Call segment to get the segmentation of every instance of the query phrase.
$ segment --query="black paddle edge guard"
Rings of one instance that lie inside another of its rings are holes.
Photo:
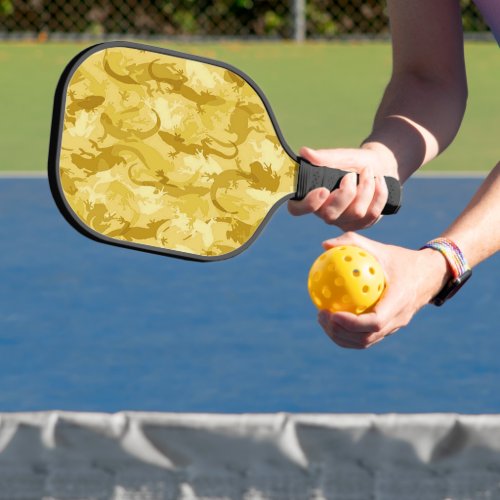
[[[297,159],[299,166],[297,191],[292,200],[301,200],[311,191],[320,187],[325,187],[331,191],[338,188],[343,177],[349,173],[339,169],[323,166],[315,166],[303,158],[299,157]],[[397,213],[401,206],[402,194],[402,188],[399,182],[395,177],[384,176],[388,190],[388,200],[382,212],[383,215],[388,215]],[[357,175],[357,182],[359,182],[359,175]]]
[[[272,124],[284,150],[294,161],[298,161],[290,146],[286,143],[268,99],[254,80],[241,70],[230,64],[216,60],[165,48],[147,45],[134,42],[117,40],[99,43],[89,46],[74,56],[66,66],[59,79],[54,96],[47,170],[50,189],[57,208],[69,224],[81,234],[97,242],[153,254],[157,254],[194,262],[209,262],[222,261],[236,256],[248,249],[257,238],[282,203],[286,202],[293,194],[288,194],[272,206],[250,239],[234,250],[224,254],[213,256],[190,253],[115,239],[100,233],[90,227],[74,212],[65,196],[60,173],[60,153],[62,138],[67,88],[72,77],[81,64],[89,57],[97,52],[112,48],[128,48],[162,54],[200,62],[220,67],[228,70],[239,76],[251,86],[260,98],[271,120]]]

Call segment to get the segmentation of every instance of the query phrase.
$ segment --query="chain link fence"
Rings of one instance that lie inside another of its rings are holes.
[[[388,22],[385,12],[385,2],[379,0],[160,0],[0,0],[0,38],[31,38],[92,37],[99,38],[120,35],[143,37],[171,37],[175,36],[213,38],[225,37],[298,39],[309,38],[333,38],[351,35],[366,36],[385,36],[388,32]],[[464,29],[470,33],[486,33],[488,29],[471,0],[461,0]]]

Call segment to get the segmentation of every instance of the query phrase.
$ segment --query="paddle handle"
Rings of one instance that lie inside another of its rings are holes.
[[[331,191],[338,188],[343,177],[349,173],[339,169],[323,166],[315,166],[303,158],[298,158],[299,167],[297,189],[295,196],[291,199],[298,200],[302,200],[311,190],[321,187],[325,187]],[[395,177],[384,176],[388,190],[388,197],[387,202],[382,212],[383,215],[395,214],[401,206],[402,190],[400,183]],[[357,174],[357,182],[359,182],[359,174]]]

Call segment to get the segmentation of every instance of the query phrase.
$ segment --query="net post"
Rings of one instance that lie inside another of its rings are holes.
[[[306,0],[292,0],[293,26],[293,37],[296,42],[299,43],[303,42],[306,38]]]

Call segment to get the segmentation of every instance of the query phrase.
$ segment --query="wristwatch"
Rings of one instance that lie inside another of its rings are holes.
[[[430,241],[424,245],[421,249],[428,248],[438,251],[444,256],[452,273],[452,277],[445,285],[442,289],[430,302],[439,307],[456,294],[472,275],[472,271],[459,247],[451,240],[447,238],[438,238]]]

